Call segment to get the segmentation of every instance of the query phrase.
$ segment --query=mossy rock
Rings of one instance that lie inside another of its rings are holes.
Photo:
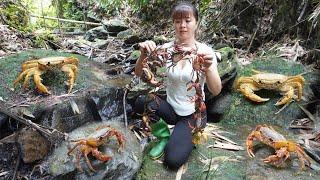
[[[233,48],[229,47],[225,47],[215,50],[221,54],[221,62],[218,63],[218,71],[220,75],[220,76],[224,74],[228,73],[234,68],[238,68],[238,65],[235,58],[235,50]]]
[[[12,91],[14,81],[18,76],[21,72],[21,64],[27,60],[36,59],[47,57],[56,56],[74,57],[78,58],[80,62],[79,67],[79,71],[78,76],[75,82],[75,85],[72,91],[81,90],[79,89],[97,88],[101,85],[102,81],[90,70],[94,68],[86,57],[73,54],[51,51],[36,49],[38,50],[29,50],[24,52],[9,56],[5,58],[0,61],[0,69],[1,77],[0,96],[6,101],[10,103],[23,98],[22,93],[26,94],[30,97],[34,97],[40,94],[38,94],[35,89],[35,86],[33,82],[33,77],[30,78],[30,86],[27,91],[24,91],[21,86],[24,80]],[[55,95],[59,95],[67,93],[67,87],[63,82],[67,80],[67,76],[62,72],[57,71],[48,73],[41,75],[43,84],[48,88],[51,93]]]
[[[96,63],[83,56],[62,52],[34,49],[6,57],[0,61],[0,97],[2,97],[7,107],[11,107],[15,111],[29,112],[34,115],[36,120],[47,127],[56,128],[61,131],[68,132],[86,122],[100,119],[105,120],[123,114],[122,100],[123,96],[123,88],[131,78],[127,77],[112,78],[106,75],[105,70],[108,67],[104,64]],[[21,85],[12,90],[14,81],[21,71],[21,65],[25,60],[52,56],[63,56],[68,57],[72,56],[78,58],[80,62],[78,69],[78,75],[76,79],[72,94],[67,94],[68,88],[65,84],[67,77],[63,72],[57,71],[46,73],[41,76],[43,84],[49,89],[52,95],[43,95],[38,93],[33,82],[33,77],[30,78],[30,87],[26,91],[22,89]],[[73,100],[80,112],[78,113],[74,112],[75,108],[71,106]],[[19,107],[23,105],[27,107]]]
[[[295,155],[292,155],[291,161],[288,161],[287,166],[283,168],[276,168],[270,165],[264,163],[260,160],[274,153],[274,149],[255,141],[254,151],[257,158],[249,158],[246,151],[230,151],[217,148],[207,148],[214,143],[214,139],[209,139],[208,142],[197,146],[192,152],[187,163],[187,171],[182,175],[182,179],[249,179],[255,178],[276,179],[317,179],[319,173],[310,169],[303,171],[299,171],[299,164]],[[220,134],[232,140],[245,148],[245,142],[248,135],[258,124],[267,124],[272,126],[279,132],[291,140],[296,140],[298,136],[289,130],[288,126],[291,121],[305,115],[296,103],[302,104],[307,102],[310,91],[309,83],[318,78],[311,72],[303,75],[306,80],[303,93],[304,97],[300,102],[293,102],[277,114],[274,114],[282,108],[274,105],[281,96],[277,91],[261,91],[257,94],[271,99],[267,102],[258,104],[250,101],[243,97],[241,93],[235,90],[231,90],[232,101],[231,106],[223,116],[221,122],[214,124],[220,127],[225,133],[221,132]],[[289,75],[296,75],[310,71],[300,64],[293,62],[288,62],[276,57],[271,57],[266,59],[255,59],[252,64],[243,67],[236,65],[238,68],[238,76],[248,76],[252,75],[251,69]],[[152,142],[146,150],[144,160],[141,171],[137,175],[136,179],[175,179],[178,171],[171,171],[165,168],[163,164],[152,160],[146,155],[152,145]],[[211,171],[208,171],[209,167],[200,161],[207,159],[209,162],[212,157]]]
[[[226,126],[236,127],[241,120],[241,124],[247,124],[254,125],[263,123],[272,124],[284,127],[292,120],[301,116],[302,110],[298,107],[297,102],[293,102],[281,111],[280,110],[281,106],[279,107],[274,105],[282,96],[279,91],[262,90],[255,93],[265,98],[270,98],[270,100],[266,102],[262,103],[256,103],[249,100],[243,96],[240,92],[233,89],[233,101],[232,105],[229,110],[224,116],[222,120],[223,125]],[[305,73],[303,76],[306,81],[303,90],[303,99],[300,104],[306,103],[308,99],[310,94],[312,94],[309,84],[317,78],[311,71],[300,64],[295,62],[289,62],[277,57],[271,57],[267,59],[258,59],[254,60],[252,64],[238,69],[238,77],[245,76],[250,76],[254,74],[251,70],[257,70],[263,72],[283,74],[288,76],[292,76],[300,74]]]

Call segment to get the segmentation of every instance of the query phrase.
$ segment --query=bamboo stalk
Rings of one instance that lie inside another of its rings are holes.
[[[33,17],[40,18],[54,20],[58,20],[62,22],[68,22],[82,24],[97,26],[101,26],[102,24],[103,23],[98,23],[83,21],[79,21],[67,19],[57,18],[56,17],[42,16],[33,14],[29,15]]]

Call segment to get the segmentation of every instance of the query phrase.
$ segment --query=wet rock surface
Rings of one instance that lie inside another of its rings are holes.
[[[35,161],[43,159],[49,152],[50,148],[50,144],[47,139],[46,139],[37,131],[31,128],[24,128],[19,132],[17,141],[20,147],[21,151],[21,158],[23,159],[24,163],[31,163]]]
[[[121,153],[117,152],[118,146],[116,138],[112,138],[98,149],[105,154],[112,157],[112,159],[104,163],[94,158],[90,157],[90,160],[94,168],[98,172],[94,173],[88,168],[83,156],[81,158],[81,166],[85,172],[83,173],[79,172],[76,168],[74,163],[75,157],[67,155],[68,149],[73,143],[70,144],[64,141],[58,148],[56,148],[53,152],[43,164],[48,167],[49,174],[53,176],[53,177],[66,178],[66,177],[76,179],[132,179],[137,172],[140,168],[142,160],[142,151],[140,147],[139,143],[133,134],[127,129],[123,125],[121,121],[123,117],[122,116],[117,118],[113,118],[112,121],[91,123],[80,127],[76,129],[69,133],[69,140],[85,138],[94,133],[98,127],[105,125],[109,125],[114,128],[115,128],[124,135],[125,139],[125,144],[124,149]]]

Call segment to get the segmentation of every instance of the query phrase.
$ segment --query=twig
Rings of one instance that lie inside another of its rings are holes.
[[[13,175],[12,180],[16,180],[16,175],[20,164],[21,158],[21,152],[20,148],[18,148],[19,154],[17,158],[17,161],[15,166]]]
[[[250,43],[247,49],[247,53],[249,53],[250,49],[254,39],[255,39],[257,33],[261,26],[262,22],[262,18],[261,18],[259,24],[253,35],[251,37]],[[264,8],[264,2],[263,4],[263,10]],[[261,17],[262,17],[262,10],[261,12]]]
[[[1,104],[0,107],[0,112],[20,122],[37,130],[45,136],[50,142],[54,144],[61,141],[61,140],[65,139],[65,138],[67,135],[55,129],[49,128],[35,123],[30,120],[24,118],[15,114],[8,109],[5,108],[3,104]]]
[[[199,154],[205,159],[208,159],[206,156],[197,149],[196,149]]]
[[[209,155],[211,155],[210,164],[209,162],[208,172],[205,179],[207,180],[209,177],[211,167],[213,159],[212,157],[212,153]]]
[[[233,19],[237,17],[245,11],[254,4],[252,3],[250,4],[248,5],[250,6],[248,6],[242,10],[236,15],[229,19],[228,22],[225,23],[221,26],[224,26],[231,22]]]
[[[289,128],[294,129],[303,129],[312,130],[313,128],[314,127],[304,126],[294,125],[290,125]]]
[[[306,8],[308,4],[308,0],[305,0],[301,3],[304,3],[304,6],[297,20],[297,22],[299,22],[303,16],[305,12]]]
[[[310,119],[314,121],[315,122],[317,122],[316,118],[306,109],[299,104],[298,105],[304,112],[308,117]]]
[[[123,110],[125,123],[125,127],[128,127],[127,117],[126,108],[126,97],[128,90],[126,87],[125,90],[123,97]]]
[[[276,114],[278,114],[282,111],[290,104],[292,104],[290,103],[294,101],[292,99],[291,101],[285,104],[280,110],[275,113]]]
[[[9,109],[14,107],[22,105],[22,104],[30,102],[30,98],[29,100],[25,100],[18,103],[12,105],[8,107]],[[38,96],[33,99],[31,100],[33,101],[37,101],[35,100],[39,99],[40,96]]]
[[[58,96],[51,96],[51,98],[49,99],[43,99],[39,101],[37,101],[37,103],[50,100],[53,99],[57,99],[67,97],[75,97],[76,96],[75,93],[79,91],[85,89],[83,88],[76,90],[67,94],[63,94]]]
[[[55,17],[43,16],[32,14],[29,16],[33,17],[42,18],[44,19],[57,20],[64,22],[68,22],[82,24],[97,26],[100,26],[104,24],[100,23],[96,23],[84,21],[79,21],[67,19],[57,18]]]

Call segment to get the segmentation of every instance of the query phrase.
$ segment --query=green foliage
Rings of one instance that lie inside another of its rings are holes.
[[[115,12],[119,12],[119,11],[121,7],[124,3],[126,1],[120,0],[100,0],[98,1],[100,6],[104,9],[106,14],[114,14]],[[94,1],[92,2],[97,2],[95,1]]]
[[[208,8],[212,1],[213,0],[201,0],[199,3],[199,8],[198,6],[199,12],[201,14],[207,11]]]
[[[68,0],[52,0],[52,4],[56,9],[57,18],[58,16],[59,18],[63,17],[64,13],[64,9],[65,9],[64,5],[68,3]]]
[[[48,40],[50,41],[54,41],[54,36],[50,33],[51,32],[47,30],[43,30],[40,34],[39,31],[35,37],[34,35],[33,42],[35,47],[45,47],[47,46],[47,42]]]
[[[147,6],[150,2],[150,0],[128,0],[128,2],[131,6],[134,13],[138,12],[143,8]]]
[[[82,8],[78,7],[76,1],[77,0],[65,0],[65,4],[63,4],[63,9],[64,9],[63,13],[61,11],[61,14],[63,14],[63,19],[64,18],[75,20],[79,20],[82,21],[83,19],[83,13]]]
[[[29,22],[29,18],[28,13],[21,4],[16,4],[12,2],[6,1],[0,7],[0,16],[4,22],[10,26],[15,28],[21,31],[26,31],[26,26],[27,26]]]

